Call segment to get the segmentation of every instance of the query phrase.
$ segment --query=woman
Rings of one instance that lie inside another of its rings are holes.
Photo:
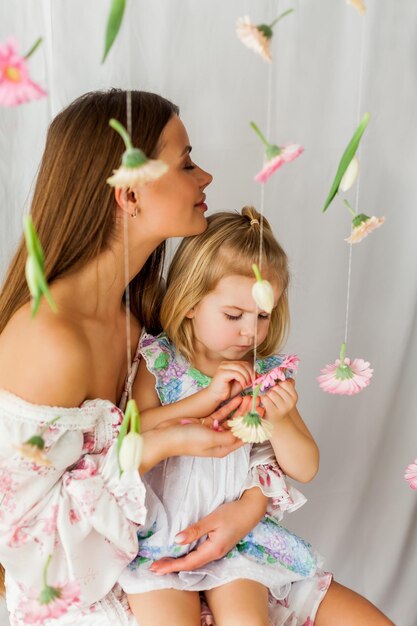
[[[43,301],[37,316],[31,321],[29,295],[24,276],[25,249],[22,243],[10,267],[0,299],[0,453],[0,481],[3,493],[0,511],[0,560],[5,566],[8,605],[14,625],[29,623],[96,625],[133,624],[133,619],[116,583],[119,573],[137,551],[136,528],[144,519],[144,493],[139,476],[127,486],[118,477],[115,440],[120,422],[119,399],[126,400],[135,370],[127,381],[126,334],[132,338],[129,359],[133,363],[142,326],[153,332],[158,331],[158,309],[165,238],[197,234],[205,230],[205,188],[213,178],[191,161],[189,139],[174,105],[154,94],[132,92],[132,144],[168,163],[169,170],[162,178],[123,195],[120,190],[113,191],[104,181],[120,163],[122,144],[119,136],[107,126],[112,116],[126,125],[126,93],[114,90],[107,93],[85,94],[57,116],[50,128],[32,204],[32,218],[45,251],[46,275],[59,312],[54,314]],[[209,538],[200,549],[175,563],[159,563],[160,573],[171,569],[190,569],[225,554],[265,513],[253,507],[249,490],[238,503],[228,504],[186,531],[188,541],[207,533]],[[141,474],[165,457],[180,454],[225,455],[240,445],[229,432],[213,432],[196,425],[175,425],[146,433],[145,452],[140,468]],[[370,603],[333,583],[319,610],[318,625],[326,626],[326,606],[338,601],[342,615],[360,615],[364,624],[390,624]],[[25,459],[20,445],[43,428],[49,467]],[[128,282],[132,314],[127,332],[124,293]],[[123,235],[126,212],[128,224],[127,247]],[[129,277],[125,278],[126,252],[129,260]]]

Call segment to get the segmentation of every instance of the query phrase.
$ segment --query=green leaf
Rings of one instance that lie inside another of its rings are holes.
[[[338,191],[342,178],[357,150],[362,136],[368,124],[370,117],[370,113],[366,113],[361,120],[359,125],[344,152],[338,167],[338,169],[322,211],[325,212],[333,200]]]
[[[116,38],[120,28],[125,10],[126,0],[112,0],[112,4],[107,24],[105,43],[105,48],[102,60],[103,64]]]
[[[119,460],[119,455],[122,442],[127,433],[130,422],[130,415],[126,414],[128,415],[125,415],[122,423],[120,429],[117,439],[117,456],[120,474],[121,476],[122,470]]]

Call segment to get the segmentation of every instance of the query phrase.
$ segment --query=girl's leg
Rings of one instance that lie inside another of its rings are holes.
[[[216,626],[269,626],[268,611],[268,592],[267,588],[257,582],[244,579],[239,579],[205,592],[207,602],[213,614]]]
[[[198,593],[173,589],[164,589],[138,594],[128,594],[128,599],[130,607],[137,621],[140,626],[162,626],[166,624],[170,626],[200,626],[200,599]]]
[[[370,602],[355,592],[333,581],[319,607],[314,624],[317,626],[396,626]]]

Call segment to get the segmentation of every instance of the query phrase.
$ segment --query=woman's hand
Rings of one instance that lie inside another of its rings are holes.
[[[207,539],[187,555],[179,558],[164,558],[153,563],[150,569],[157,574],[165,574],[173,572],[188,571],[199,568],[212,561],[220,558],[227,554],[234,546],[256,526],[265,513],[268,500],[257,487],[244,492],[239,501],[223,504],[212,513],[185,529],[176,536],[177,543],[184,545],[189,544],[207,535]]]
[[[218,404],[227,399],[239,393],[245,388],[251,386],[253,369],[249,363],[244,361],[223,361],[219,366],[210,384],[206,390],[207,395],[213,399]]]
[[[181,456],[186,455],[204,457],[223,457],[242,446],[243,442],[232,434],[230,430],[224,429],[221,433],[208,427],[216,420],[220,424],[229,417],[230,413],[238,408],[242,400],[239,395],[207,417],[207,425],[196,419],[182,420],[178,418],[160,423],[157,427],[144,433],[144,445],[143,454],[139,470],[142,475],[161,461],[172,456]]]

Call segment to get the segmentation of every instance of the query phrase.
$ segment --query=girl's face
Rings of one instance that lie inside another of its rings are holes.
[[[266,338],[270,322],[270,315],[263,311],[256,312],[256,305],[252,296],[252,287],[255,283],[254,278],[240,275],[230,275],[221,279],[214,290],[206,295],[187,315],[192,321],[193,328],[195,353],[203,355],[208,359],[218,362],[224,360],[244,360],[254,348],[255,336],[255,324],[257,328],[256,345],[260,345]],[[281,294],[277,284],[272,284],[274,292],[276,305]]]
[[[139,211],[145,214],[147,230],[152,232],[160,241],[169,237],[187,236],[199,234],[206,229],[206,219],[204,215],[207,210],[204,191],[212,180],[212,175],[204,171],[193,162],[190,157],[191,147],[185,127],[177,115],[173,115],[165,127],[160,138],[160,148],[157,158],[163,160],[169,167],[169,171],[160,178],[138,189],[137,196]]]

